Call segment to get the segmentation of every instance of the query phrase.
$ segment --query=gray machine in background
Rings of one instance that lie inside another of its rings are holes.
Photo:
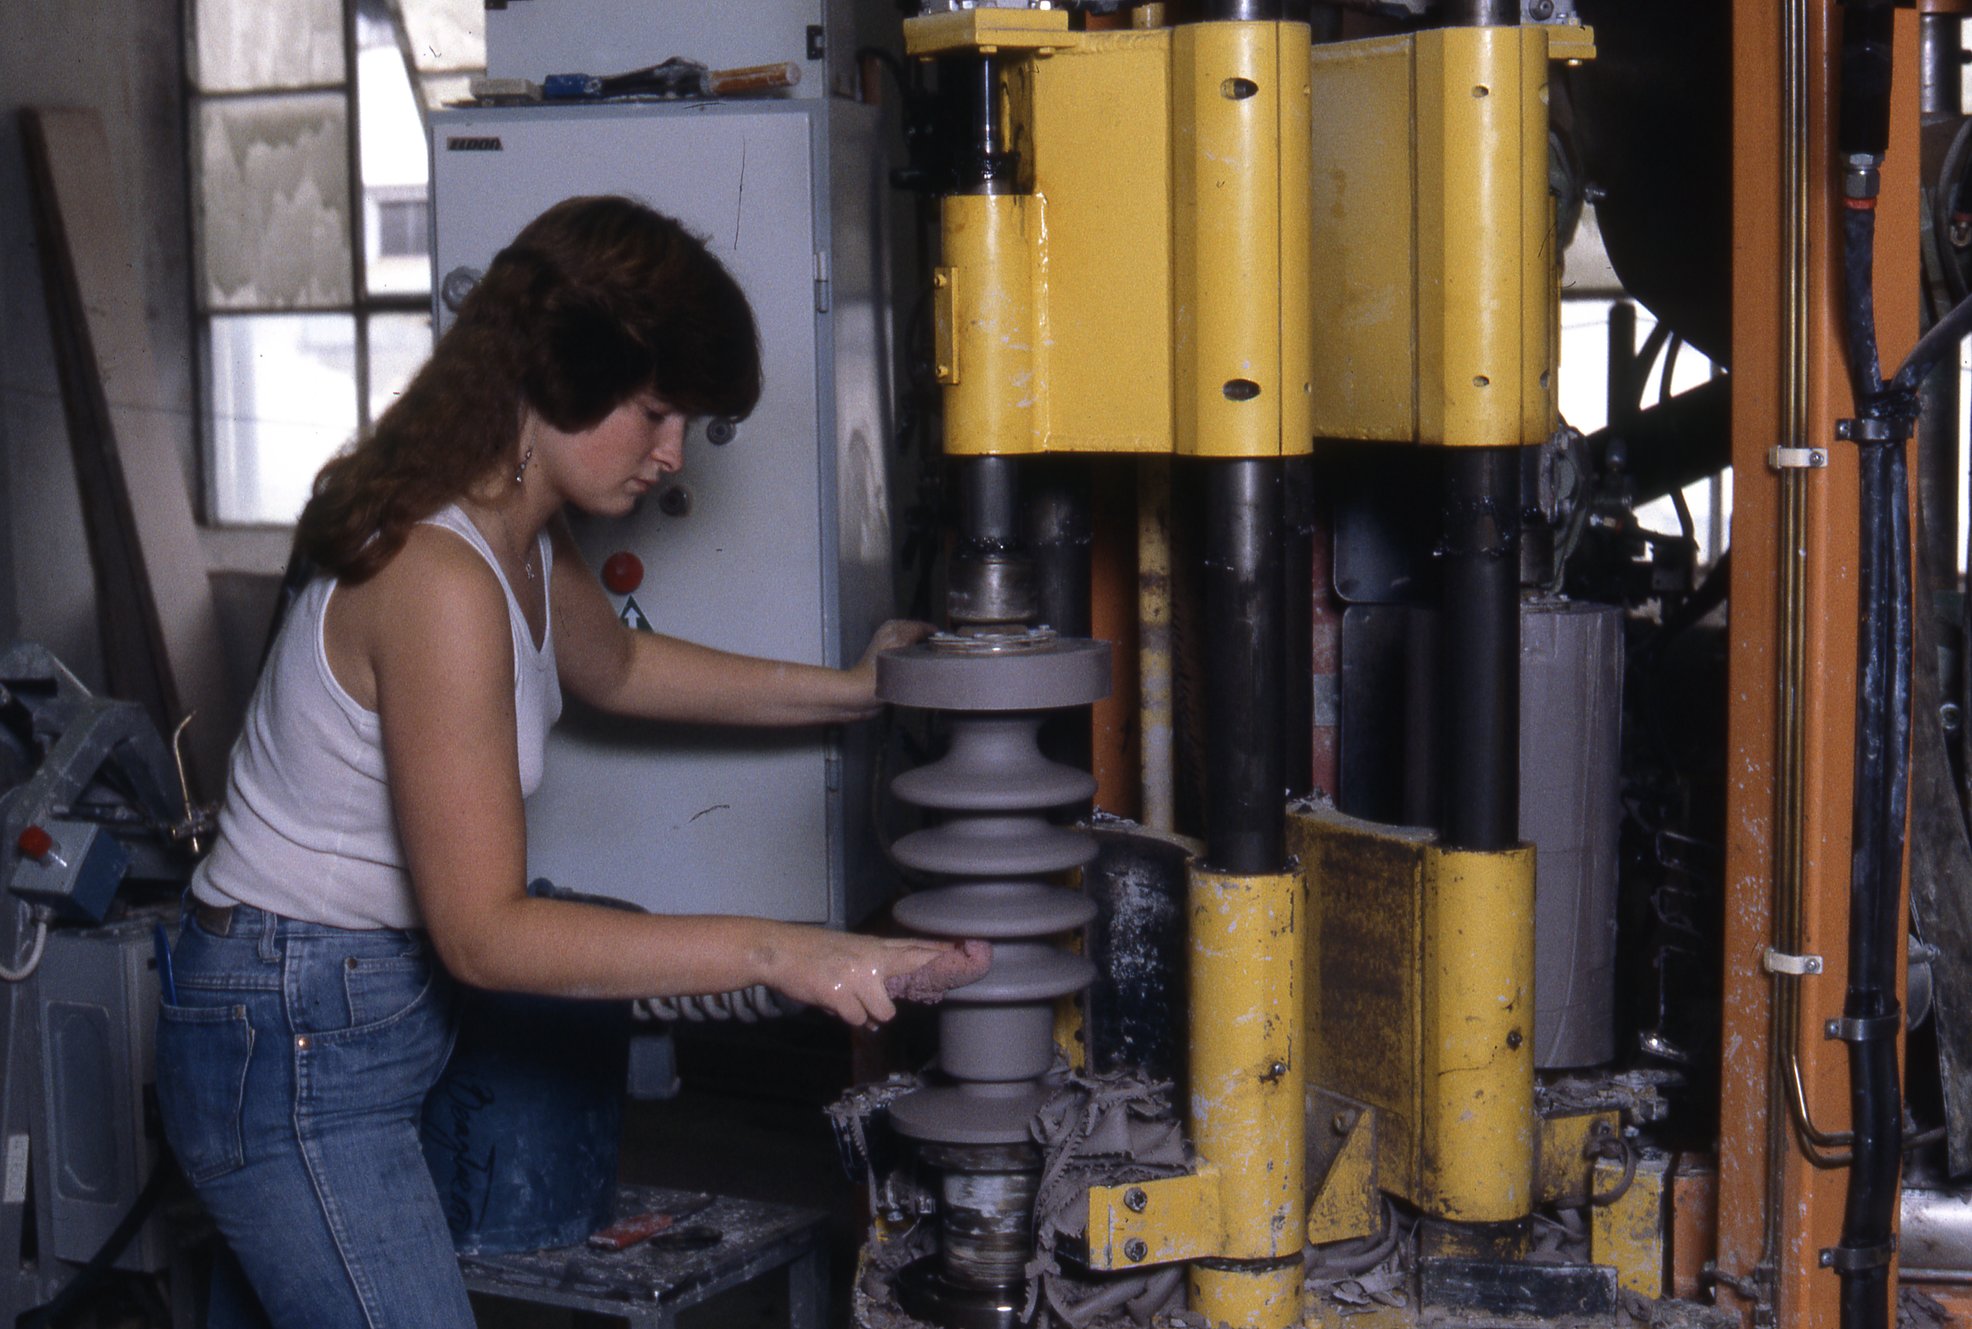
[[[576,535],[593,569],[624,553],[642,565],[640,584],[610,598],[625,622],[730,650],[831,667],[854,662],[892,605],[888,463],[890,358],[882,120],[878,109],[827,93],[819,57],[793,95],[752,101],[556,104],[447,110],[432,117],[437,317],[444,326],[446,285],[458,292],[531,217],[567,196],[614,192],[640,198],[699,233],[748,293],[761,332],[765,392],[746,422],[698,422],[687,439],[685,468],[624,520],[578,523]],[[666,913],[728,912],[847,926],[869,913],[884,897],[868,827],[865,733],[664,730],[569,711],[550,740],[545,781],[529,805],[529,874]],[[489,70],[534,80],[555,72],[609,73],[677,55],[718,66],[806,58],[810,25],[827,32],[822,4],[762,4],[743,26],[719,5],[681,5],[657,33],[643,4],[641,25],[623,22],[605,0],[556,7],[554,25],[520,5],[489,13]],[[529,48],[523,62],[506,45],[610,32],[609,52]],[[609,56],[611,68],[570,70],[569,62]]]

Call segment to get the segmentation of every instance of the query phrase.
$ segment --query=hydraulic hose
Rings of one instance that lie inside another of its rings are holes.
[[[1837,1033],[1848,1043],[1853,1144],[1839,1245],[1824,1255],[1841,1280],[1840,1319],[1843,1329],[1886,1329],[1890,1322],[1890,1264],[1899,1185],[1902,1103],[1895,1047],[1902,1020],[1895,984],[1901,937],[1901,899],[1910,727],[1912,636],[1909,491],[1904,449],[1917,413],[1915,351],[1888,383],[1881,374],[1872,293],[1875,206],[1881,165],[1888,143],[1893,11],[1887,0],[1847,0],[1843,8],[1838,146],[1842,171],[1843,327],[1857,416],[1845,425],[1860,454],[1860,561],[1858,661],[1847,990]]]

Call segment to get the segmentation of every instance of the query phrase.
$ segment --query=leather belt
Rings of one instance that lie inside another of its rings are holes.
[[[197,900],[193,906],[192,913],[198,924],[210,934],[221,937],[229,937],[235,912],[235,906],[219,906]]]

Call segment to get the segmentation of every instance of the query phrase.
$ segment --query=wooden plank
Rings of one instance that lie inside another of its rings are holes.
[[[165,423],[172,417],[147,333],[127,215],[116,192],[108,142],[94,110],[27,108],[21,111],[47,296],[75,465],[83,492],[111,692],[144,702],[167,735],[186,713],[199,713],[187,736],[188,769],[196,796],[216,796],[239,711],[227,693],[217,609],[175,440]]]

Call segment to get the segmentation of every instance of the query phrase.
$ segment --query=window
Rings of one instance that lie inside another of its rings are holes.
[[[380,412],[424,358],[429,345],[428,162],[423,121],[428,108],[465,95],[468,77],[484,67],[483,0],[188,0],[195,272],[201,336],[205,507],[209,520],[229,524],[286,524],[297,515],[318,466]]]

